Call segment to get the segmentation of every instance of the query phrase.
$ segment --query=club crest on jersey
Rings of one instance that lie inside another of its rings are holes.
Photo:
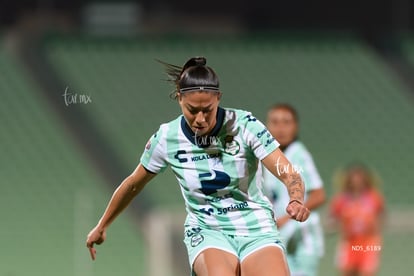
[[[235,139],[234,141],[234,136],[227,136],[225,137],[224,152],[231,155],[235,155],[239,153],[240,149],[240,145]]]
[[[204,236],[198,233],[198,234],[193,235],[191,238],[191,246],[194,247],[198,246],[200,243],[204,241]]]
[[[201,228],[198,227],[196,228],[187,229],[185,232],[187,237],[190,238],[191,246],[194,247],[198,246],[200,243],[204,241],[204,236],[199,232],[201,232]]]

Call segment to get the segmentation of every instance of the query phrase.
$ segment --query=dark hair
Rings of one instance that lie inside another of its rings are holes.
[[[362,173],[366,180],[366,188],[371,189],[378,190],[380,187],[382,182],[380,177],[376,171],[371,167],[360,161],[355,161],[343,166],[336,171],[333,177],[333,182],[338,192],[345,192],[349,191],[349,184],[350,176],[354,173]]]
[[[295,121],[295,122],[299,122],[299,116],[297,111],[292,105],[285,103],[277,103],[279,104],[275,104],[269,108],[269,111],[273,110],[282,109],[286,110],[291,113]]]
[[[219,92],[219,81],[217,76],[213,69],[206,65],[207,62],[205,57],[193,57],[188,60],[182,67],[164,62],[159,60],[157,61],[165,66],[165,70],[167,74],[168,78],[167,80],[173,82],[175,89],[171,92],[170,97],[176,100],[177,96],[177,93],[181,93],[201,90],[206,91]]]
[[[345,175],[346,173],[345,180],[345,184],[344,188],[347,189],[349,184],[351,174],[354,173],[362,173],[364,176],[366,181],[365,184],[367,188],[371,188],[374,184],[374,176],[372,170],[366,165],[365,164],[358,161],[354,161],[346,166],[345,169]]]

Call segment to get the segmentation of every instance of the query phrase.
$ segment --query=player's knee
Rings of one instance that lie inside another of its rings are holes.
[[[197,257],[194,263],[193,267],[194,271],[197,276],[213,276],[217,275],[224,276],[233,276],[239,274],[239,264],[238,259],[234,256],[230,256],[229,254],[214,250],[207,250],[207,252],[204,252]]]
[[[225,276],[230,276],[239,275],[239,273],[237,269],[230,269],[226,267],[222,267],[218,266],[219,267],[205,267],[199,271],[195,270],[195,272],[196,276],[218,276],[216,275]]]
[[[232,265],[224,263],[220,263],[218,264],[212,264],[196,265],[195,263],[194,270],[196,276],[214,276],[218,275],[223,276],[230,276],[239,275],[239,267],[236,265]]]
[[[269,246],[255,252],[245,258],[242,263],[241,268],[242,275],[251,276],[261,275],[266,276],[286,276],[290,275],[290,274],[286,259],[282,250],[277,247]]]

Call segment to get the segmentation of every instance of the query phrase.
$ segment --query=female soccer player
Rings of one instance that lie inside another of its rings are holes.
[[[332,199],[330,207],[330,214],[332,219],[339,224],[340,228],[341,236],[338,247],[337,258],[337,266],[344,276],[352,275],[363,276],[372,276],[376,274],[379,264],[379,260],[382,240],[381,235],[381,229],[384,211],[384,203],[383,198],[379,191],[375,188],[375,179],[373,173],[366,166],[359,164],[354,164],[347,168],[341,182],[341,191]]]
[[[323,204],[325,200],[325,194],[322,181],[317,170],[311,155],[304,145],[298,138],[298,133],[299,125],[297,112],[291,105],[285,104],[276,104],[269,109],[267,116],[267,128],[272,135],[280,144],[280,148],[292,164],[294,169],[301,174],[306,184],[304,205],[313,212],[305,223],[299,223],[291,218],[282,206],[286,206],[290,199],[286,192],[280,189],[280,181],[272,174],[268,170],[264,169],[264,185],[273,204],[278,227],[282,238],[285,242],[287,250],[287,259],[290,271],[292,276],[313,276],[318,275],[318,267],[320,259],[323,254],[323,237],[319,214],[313,210]],[[285,169],[282,165],[277,165],[277,169],[281,171]]]
[[[167,72],[175,83],[177,89],[173,95],[181,109],[182,115],[166,124],[162,124],[157,132],[150,138],[140,159],[140,163],[131,175],[126,178],[115,191],[103,215],[94,229],[89,233],[86,243],[94,260],[96,252],[93,244],[100,244],[105,240],[107,228],[121,212],[152,178],[169,166],[175,174],[181,188],[188,214],[185,224],[185,241],[193,274],[200,276],[211,275],[229,276],[242,275],[246,276],[289,275],[284,254],[273,217],[272,206],[262,192],[258,168],[259,160],[286,185],[290,199],[286,208],[288,214],[297,221],[305,221],[311,212],[304,206],[304,185],[299,173],[291,170],[278,174],[276,170],[276,162],[286,166],[292,165],[278,148],[278,142],[267,133],[266,127],[248,112],[240,110],[219,107],[221,95],[218,78],[214,71],[206,65],[206,58],[198,57],[187,61],[183,67],[166,64]]]

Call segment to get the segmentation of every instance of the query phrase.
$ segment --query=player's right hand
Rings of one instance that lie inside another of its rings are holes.
[[[298,200],[291,200],[288,205],[286,209],[286,211],[290,216],[291,218],[296,220],[297,221],[302,222],[306,221],[310,214],[310,212],[308,208],[304,206],[304,204]]]
[[[96,258],[96,249],[94,248],[94,244],[98,244],[98,245],[104,242],[106,238],[106,231],[97,226],[91,230],[87,236],[86,245],[89,250],[92,260],[95,260]]]

